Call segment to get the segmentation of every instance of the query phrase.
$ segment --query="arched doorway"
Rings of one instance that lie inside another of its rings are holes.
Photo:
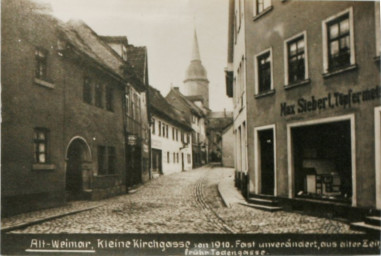
[[[89,199],[91,188],[91,179],[92,175],[91,168],[91,154],[90,149],[86,142],[83,138],[77,137],[71,140],[67,149],[66,154],[67,163],[66,164],[66,200],[80,200]]]

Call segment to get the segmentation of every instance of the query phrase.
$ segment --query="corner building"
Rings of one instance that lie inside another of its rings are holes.
[[[246,116],[241,117],[243,111],[234,110],[234,131],[236,135],[236,145],[242,145],[242,136],[247,138],[247,147],[236,147],[236,156],[247,159],[247,180],[236,177],[247,186],[249,196],[275,198],[286,208],[315,212],[355,219],[381,208],[381,120],[380,51],[379,3],[369,2],[317,2],[254,0],[230,1],[228,66],[227,71],[227,94],[245,107]],[[237,121],[247,120],[247,129],[240,136]],[[236,170],[242,172],[242,165],[236,158]],[[240,70],[246,70],[241,76]]]

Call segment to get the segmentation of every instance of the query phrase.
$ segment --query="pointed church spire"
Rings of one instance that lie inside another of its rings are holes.
[[[191,61],[196,60],[201,61],[199,49],[197,37],[196,29],[194,29],[194,39],[192,52],[192,56]]]

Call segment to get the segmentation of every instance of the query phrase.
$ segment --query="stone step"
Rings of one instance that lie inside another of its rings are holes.
[[[282,207],[276,206],[270,206],[261,204],[245,203],[239,203],[242,205],[258,209],[272,212],[282,210]]]
[[[364,222],[354,222],[350,224],[350,228],[353,230],[361,231],[369,233],[381,233],[381,226],[371,225]]]
[[[370,225],[381,226],[381,216],[367,216],[365,220],[365,223]]]
[[[275,199],[277,198],[273,195],[261,194],[254,194],[250,193],[249,196],[249,198],[255,198],[270,199]]]
[[[246,200],[250,203],[257,204],[261,204],[271,206],[278,206],[278,201],[273,199],[267,199],[254,197],[250,197]]]

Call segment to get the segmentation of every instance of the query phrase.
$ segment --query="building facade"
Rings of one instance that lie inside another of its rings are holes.
[[[194,168],[202,166],[208,162],[208,143],[206,133],[207,112],[199,107],[185,96],[181,93],[178,87],[173,87],[170,91],[166,97],[166,99],[172,106],[180,111],[187,119],[186,121],[191,124],[192,132],[191,136],[192,150],[192,164]]]
[[[2,2],[2,92],[2,196],[2,215],[6,216],[33,210],[61,205],[70,200],[96,200],[127,192],[124,121],[125,111],[125,91],[128,80],[124,78],[125,71],[120,68],[123,64],[123,59],[114,51],[87,25],[79,21],[61,22],[43,11],[39,5],[26,0]]]
[[[155,174],[166,174],[190,170],[192,169],[192,128],[189,122],[183,115],[167,102],[165,98],[161,95],[159,91],[152,87],[150,88],[151,130],[151,135],[152,141],[151,148],[152,164],[152,172]]]
[[[248,176],[246,184],[249,192],[254,195],[265,195],[283,200],[284,206],[299,210],[326,209],[325,213],[353,218],[373,209],[380,209],[380,135],[380,52],[379,3],[369,2],[312,2],[258,0],[246,1],[230,1],[229,38],[229,54],[227,74],[227,93],[236,100],[242,95],[239,80],[243,80],[246,109],[245,116],[247,128],[241,130],[241,135],[236,136],[236,155],[246,155],[240,151],[242,141],[246,141]],[[235,130],[241,123],[240,114],[235,116]],[[240,160],[237,156],[236,170],[240,171]],[[240,66],[246,71],[240,79]],[[248,140],[239,140],[243,136]]]

